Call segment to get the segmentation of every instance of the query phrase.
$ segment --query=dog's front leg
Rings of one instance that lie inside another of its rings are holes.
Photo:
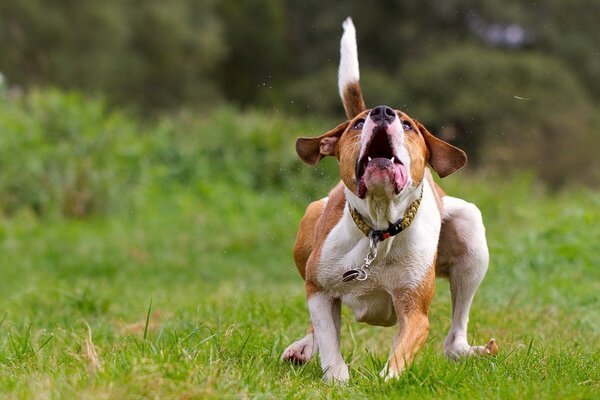
[[[428,310],[433,292],[433,278],[431,283],[427,282],[426,287],[415,289],[398,289],[393,294],[393,300],[398,320],[398,332],[394,340],[388,361],[381,374],[386,380],[398,377],[403,371],[413,360],[415,356],[426,342],[429,330]]]
[[[309,295],[308,304],[312,322],[320,354],[321,367],[324,373],[324,378],[326,382],[337,381],[347,382],[349,378],[348,368],[343,359],[341,354],[340,341],[341,304],[339,299],[334,298],[322,292],[317,292]]]

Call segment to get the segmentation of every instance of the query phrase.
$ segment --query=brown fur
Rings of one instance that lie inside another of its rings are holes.
[[[427,130],[421,123],[417,122],[417,125],[424,139],[429,151],[429,155],[428,162],[441,178],[443,178],[462,168],[467,162],[467,156],[462,150],[436,137]]]
[[[320,214],[317,219],[317,209],[313,208],[312,213],[306,220],[306,226],[305,230],[310,230],[309,220],[314,222],[314,229],[312,234],[305,232],[302,234],[298,234],[297,241],[294,250],[294,256],[299,271],[305,280],[306,291],[309,298],[321,288],[317,281],[317,269],[320,258],[321,250],[326,239],[330,232],[341,219],[345,205],[344,185],[341,181],[329,194],[327,203]],[[304,264],[301,263],[305,258],[308,251],[310,255],[306,259]]]
[[[420,184],[424,176],[426,165],[426,154],[428,154],[427,148],[424,141],[421,136],[413,132],[410,132],[405,136],[407,145],[411,154],[411,168],[410,172],[412,180],[416,184]]]
[[[361,90],[360,83],[356,81],[347,84],[344,89],[342,99],[346,114],[349,119],[353,118],[367,108],[364,101]]]
[[[405,133],[405,140],[411,154],[411,169],[409,172],[413,181],[417,184],[420,184],[424,176],[426,166],[429,156],[429,151],[422,135],[419,135],[418,131],[414,130],[410,130]],[[399,110],[395,110],[399,118],[403,121],[409,122],[413,127],[417,127],[417,123],[405,113]]]
[[[305,271],[306,263],[312,251],[317,223],[321,216],[325,207],[326,202],[324,198],[309,204],[301,221],[297,235],[293,252],[295,263],[299,272],[303,279],[305,279]]]
[[[394,305],[398,319],[398,333],[394,341],[392,353],[389,360],[389,370],[393,373],[398,373],[404,370],[407,365],[411,363],[415,356],[420,350],[425,343],[429,330],[429,324],[428,315],[431,302],[435,292],[435,260],[421,283],[416,289],[409,290],[401,288],[397,289],[393,294]]]
[[[340,165],[340,171],[341,179],[352,192],[356,193],[356,184],[357,186],[355,171],[356,160],[358,159],[360,148],[360,130],[355,130],[351,129],[360,118],[365,118],[369,111],[364,111],[357,115],[350,121],[349,128],[345,134],[340,138],[339,145],[337,149],[336,157],[339,161]]]
[[[337,150],[337,143],[339,139],[343,134],[351,121],[345,121],[333,129],[318,137],[310,138],[298,138],[296,142],[296,152],[303,161],[310,165],[314,165],[324,157],[334,155]]]

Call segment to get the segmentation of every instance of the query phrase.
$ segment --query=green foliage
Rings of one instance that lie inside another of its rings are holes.
[[[406,83],[410,113],[419,117],[442,136],[466,150],[472,163],[505,170],[533,168],[546,182],[558,187],[570,181],[592,181],[598,171],[598,164],[590,161],[596,158],[595,150],[600,132],[592,117],[592,110],[584,89],[567,69],[543,55],[510,53],[492,50],[481,51],[470,47],[457,47],[425,60],[406,64],[399,75],[412,77]],[[437,89],[431,94],[432,87]]]
[[[584,0],[571,3],[558,0],[539,2],[535,13],[531,13],[528,19],[534,29],[534,33],[539,40],[539,50],[562,60],[574,73],[579,81],[586,87],[587,91],[595,100],[597,104],[600,99],[600,58],[596,52],[595,57],[589,49],[594,49],[597,43],[596,38],[600,36],[600,27],[595,23],[596,17],[600,12],[600,3],[594,0]]]
[[[316,169],[303,168],[294,151],[294,140],[297,136],[318,134],[329,127],[330,123],[305,122],[257,111],[242,114],[234,108],[224,107],[202,117],[190,112],[182,112],[176,115],[163,117],[151,124],[144,124],[129,115],[109,109],[103,101],[86,99],[79,94],[52,90],[31,92],[19,99],[0,101],[0,212],[13,214],[21,210],[29,210],[39,215],[76,217],[117,212],[122,212],[145,202],[146,194],[154,191],[165,192],[181,187],[190,187],[201,193],[208,192],[215,181],[227,180],[235,187],[240,186],[262,191],[289,189],[297,198],[322,192],[331,178],[316,186],[314,181],[331,163]]]
[[[241,186],[266,193],[286,190],[300,202],[322,195],[335,181],[336,161],[327,159],[315,168],[307,168],[294,153],[294,141],[297,136],[316,136],[339,122],[327,119],[295,119],[280,112],[248,111],[242,113],[234,107],[221,107],[200,116],[191,110],[158,117],[154,122],[143,122],[130,114],[112,110],[101,100],[88,99],[79,94],[49,90],[30,92],[21,97],[0,99],[0,212],[8,215],[29,210],[38,215],[75,217],[119,213],[146,203],[149,193],[191,188],[199,193],[210,193],[214,181],[229,181],[233,187]],[[526,59],[507,60],[501,55],[490,54],[476,69],[479,75],[470,79],[469,64],[462,52],[455,57],[442,54],[436,62],[439,68],[414,70],[415,80],[406,86],[408,91],[419,92],[424,81],[434,81],[442,87],[448,75],[456,74],[463,84],[445,84],[459,103],[440,101],[436,112],[427,108],[428,103],[414,102],[415,111],[431,129],[452,116],[455,125],[462,123],[475,131],[472,136],[459,137],[469,150],[469,140],[483,142],[492,152],[481,152],[481,157],[510,174],[516,167],[530,169],[552,181],[593,179],[597,166],[593,161],[597,147],[588,144],[584,130],[588,123],[576,114],[585,105],[577,99],[577,86],[570,86],[571,96],[558,99],[539,98],[533,94],[541,84],[556,85],[560,80],[532,77],[529,85],[512,84],[511,70],[532,68]],[[478,88],[477,82],[487,74],[505,75],[503,87],[489,86],[478,104],[467,101]],[[375,74],[366,74],[365,79],[384,91],[386,80]],[[501,114],[484,99],[492,95],[504,103]],[[517,119],[517,108],[525,108],[538,122]],[[512,94],[517,86],[533,97],[529,100],[515,99]],[[497,125],[487,126],[485,116],[497,113]],[[544,155],[555,155],[551,164],[545,162]],[[532,126],[542,123],[546,131],[538,131]],[[469,153],[472,161],[478,153],[472,148]],[[509,147],[512,142],[520,143],[518,149]],[[441,134],[453,131],[446,127]],[[572,150],[561,155],[567,146]],[[548,109],[558,110],[549,114]]]
[[[146,110],[161,107],[171,107],[182,102],[202,101],[207,105],[219,95],[210,77],[224,53],[220,24],[213,12],[213,1],[174,0],[167,3],[159,1],[136,1],[101,3],[89,0],[61,2],[50,4],[42,0],[30,0],[21,2],[0,2],[0,48],[3,54],[0,63],[0,71],[6,74],[11,83],[26,86],[53,84],[65,88],[75,88],[96,94],[107,94],[112,101],[136,104]]]
[[[600,11],[599,1],[583,0],[574,5],[560,0],[533,2],[487,0],[481,1],[466,0],[403,2],[351,0],[343,4],[313,0],[207,1],[179,0],[164,2],[156,0],[100,3],[89,0],[52,4],[40,0],[0,1],[0,71],[7,77],[9,92],[49,85],[78,90],[96,96],[104,96],[111,105],[123,105],[137,111],[145,120],[153,120],[156,111],[199,108],[203,114],[224,104],[284,111],[291,115],[342,117],[336,82],[341,23],[349,14],[357,24],[362,84],[368,106],[384,103],[407,110],[430,125],[434,131],[468,150],[472,167],[501,170],[534,169],[545,182],[557,188],[574,181],[597,185],[600,165],[583,161],[597,158],[600,94],[600,59],[594,51],[600,32],[594,18]],[[509,27],[523,34],[523,41],[513,46],[490,40],[490,34],[500,35]]]
[[[242,105],[247,105],[259,99],[260,88],[265,93],[271,92],[274,84],[280,84],[288,65],[289,59],[285,44],[285,15],[283,3],[277,0],[254,0],[250,1],[224,0],[219,3],[219,14],[224,25],[224,41],[229,44],[228,52],[222,63],[219,78],[224,93],[230,98]]]
[[[50,90],[41,92],[34,91],[20,100],[1,102],[0,108],[0,210],[11,215],[21,209],[28,209],[40,214],[62,215],[78,217],[110,210],[117,199],[127,193],[132,185],[136,185],[142,177],[140,165],[145,151],[144,145],[136,140],[137,134],[136,126],[122,114],[108,111],[104,102],[85,100],[81,95]]]
[[[276,0],[244,1],[207,1],[177,0],[166,3],[158,1],[133,1],[99,4],[90,0],[52,4],[39,0],[0,3],[0,48],[3,54],[0,67],[12,83],[21,85],[50,84],[103,92],[121,101],[138,103],[146,107],[171,106],[190,101],[214,102],[213,95],[222,92],[232,101],[244,104],[258,100],[278,103],[289,82],[313,75],[326,66],[337,64],[338,42],[341,20],[352,15],[359,29],[359,46],[363,70],[374,69],[392,74],[405,63],[426,59],[446,49],[459,45],[469,45],[482,51],[491,46],[480,39],[469,24],[474,18],[486,26],[494,24],[519,24],[530,37],[523,49],[527,52],[547,54],[549,64],[562,63],[596,101],[600,98],[598,58],[593,51],[599,31],[594,19],[600,10],[596,0],[584,0],[572,5],[559,0],[530,3],[491,0],[479,1],[468,0],[404,2],[369,2],[351,0],[343,5],[314,0],[300,2]],[[265,95],[265,87],[270,87],[274,95]],[[211,84],[218,80],[218,88]]]

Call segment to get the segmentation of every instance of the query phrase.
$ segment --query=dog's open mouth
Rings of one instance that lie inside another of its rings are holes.
[[[399,157],[395,154],[386,131],[383,127],[374,131],[371,140],[367,145],[362,157],[358,161],[356,166],[357,194],[360,198],[364,198],[369,190],[373,190],[380,189],[386,191],[392,189],[395,194],[399,194],[401,190],[405,187],[407,180],[407,174],[404,164],[400,161]]]

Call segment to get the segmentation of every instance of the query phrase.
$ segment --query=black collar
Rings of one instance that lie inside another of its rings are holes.
[[[380,242],[398,234],[408,228],[413,221],[418,211],[423,194],[423,189],[422,187],[420,196],[411,203],[405,212],[404,217],[394,223],[391,223],[386,230],[376,230],[371,227],[360,214],[357,210],[350,206],[349,208],[352,218],[359,229],[368,237],[373,239],[377,242]]]

